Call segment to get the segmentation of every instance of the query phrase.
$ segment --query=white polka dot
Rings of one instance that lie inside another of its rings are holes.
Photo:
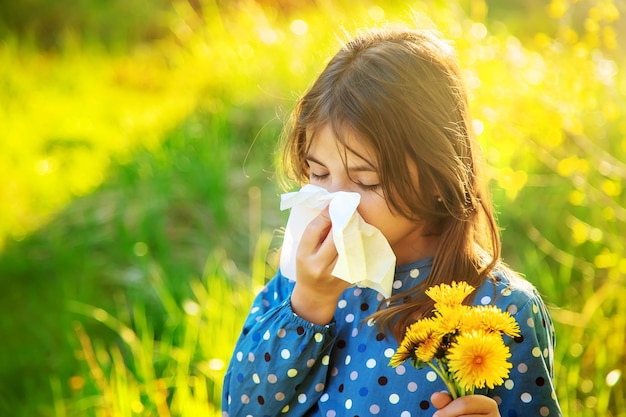
[[[541,416],[544,417],[545,417],[549,416],[550,412],[548,408],[549,407],[544,406],[542,407],[541,407],[539,411]]]
[[[323,335],[320,333],[316,333],[314,336],[315,341],[318,343],[322,341],[323,339]]]
[[[375,368],[377,363],[375,359],[371,358],[367,360],[366,365],[369,369]]]
[[[284,328],[282,328],[277,331],[277,335],[279,338],[283,338],[285,337],[287,332],[286,331]]]
[[[374,404],[372,405],[371,405],[369,409],[370,413],[375,415],[379,413],[380,411],[380,407],[378,405]]]
[[[267,341],[268,340],[270,339],[271,335],[268,329],[264,334],[263,337],[263,339]]]
[[[398,280],[397,280],[393,282],[393,288],[396,289],[400,289],[402,286],[402,281]]]
[[[319,383],[315,385],[315,390],[316,392],[320,392],[324,389],[325,385],[323,383]]]
[[[320,398],[320,402],[324,402],[328,401],[329,397],[330,396],[326,393],[324,393]]]
[[[411,413],[408,411],[403,411],[400,416],[403,417],[411,417]]]
[[[361,288],[355,288],[354,293],[353,291],[354,296],[358,296],[357,297],[361,295],[363,291]]]
[[[384,351],[384,356],[388,358],[391,358],[394,354],[395,353],[394,349],[390,348],[389,348]]]
[[[254,307],[249,311],[253,314],[257,313],[260,309],[260,307],[256,306]]]
[[[522,393],[520,397],[521,401],[525,403],[529,403],[532,401],[532,397],[530,393]]]
[[[359,329],[357,328],[353,328],[351,335],[353,337],[357,337],[359,333]]]
[[[433,371],[429,371],[426,375],[426,379],[430,382],[434,382],[437,378],[437,374]]]
[[[508,306],[506,310],[508,310],[506,311],[512,315],[515,315],[518,311],[518,307],[514,304],[512,304]]]
[[[369,327],[373,327],[376,323],[376,321],[372,319],[369,319],[367,322],[367,326]]]
[[[237,351],[236,357],[239,362],[241,362],[243,358],[243,352],[239,351],[238,353]]]
[[[522,374],[527,372],[528,371],[528,367],[525,363],[521,363],[517,366],[518,372],[522,373]]]
[[[414,392],[416,391],[418,387],[417,383],[413,382],[410,382],[407,387],[407,388],[409,392]]]
[[[534,328],[534,322],[533,318],[529,318],[527,321],[527,325],[531,328]]]
[[[413,269],[411,269],[409,274],[411,278],[416,278],[418,277],[420,273],[419,269],[415,268]]]
[[[396,404],[398,403],[400,399],[399,395],[394,393],[389,396],[389,402],[392,404]]]
[[[505,296],[510,296],[512,292],[511,291],[509,288],[504,288],[501,292],[502,295]]]
[[[345,320],[347,323],[351,323],[353,322],[355,318],[354,314],[348,314],[347,316],[346,314]]]
[[[267,377],[268,382],[272,384],[276,383],[278,379],[276,375],[274,374],[269,374]]]
[[[481,304],[486,305],[490,303],[491,303],[491,297],[487,296],[485,296],[480,299]]]
[[[316,361],[315,359],[310,359],[308,360],[307,361],[307,367],[309,368],[313,367]]]
[[[255,357],[254,353],[250,352],[248,355],[248,360],[249,362],[253,362],[255,361]]]
[[[507,390],[512,390],[514,387],[514,381],[510,379],[509,379],[505,381],[504,385]]]
[[[306,402],[307,398],[306,394],[303,393],[298,395],[298,402],[302,404],[304,404]]]
[[[379,301],[379,302],[383,300],[384,298],[384,296],[382,294],[378,293],[376,299],[377,297],[377,301]]]
[[[289,359],[291,354],[290,355],[290,351],[287,349],[283,349],[281,352],[281,357],[284,359]]]
[[[258,374],[256,373],[254,373],[252,377],[254,383],[256,384],[260,384],[260,378]]]
[[[330,358],[329,355],[324,355],[326,356],[323,356],[322,360],[322,364],[327,366],[329,363]]]
[[[336,417],[336,411],[334,410],[329,410],[328,412],[327,410],[326,417]]]
[[[291,378],[297,376],[298,372],[296,369],[292,368],[287,371],[287,375]]]
[[[345,404],[345,408],[348,410],[352,408],[352,401],[353,400],[350,399],[346,400]]]
[[[343,299],[338,302],[338,308],[342,309],[346,307],[347,305],[347,301]]]
[[[241,402],[244,404],[248,404],[250,400],[250,399],[247,395],[243,394],[241,397]]]
[[[537,305],[535,304],[532,305],[532,310],[534,314],[537,314],[539,310]]]
[[[344,362],[346,364],[344,365],[349,365],[351,361],[351,356],[349,355],[347,355]]]
[[[404,375],[406,371],[406,367],[403,365],[398,365],[400,366],[396,367],[396,371],[397,375]]]
[[[358,377],[358,372],[356,371],[352,371],[350,375],[350,379],[353,381],[357,379]]]
[[[541,354],[541,349],[538,347],[534,347],[532,350],[532,355],[535,357],[541,357],[542,353]]]
[[[547,348],[544,348],[543,355],[546,359],[549,355],[549,352]]]

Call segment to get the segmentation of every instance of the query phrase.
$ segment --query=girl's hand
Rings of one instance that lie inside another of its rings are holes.
[[[305,230],[296,253],[296,268],[297,280],[291,298],[292,309],[297,315],[313,323],[325,325],[331,321],[334,314],[339,296],[350,284],[331,275],[338,256],[330,231],[332,226],[327,208],[309,224]]]
[[[468,417],[484,416],[493,417],[501,417],[497,404],[493,399],[482,395],[470,395],[457,398],[453,401],[450,395],[446,392],[438,392],[431,395],[431,401],[434,406],[439,409],[432,417],[459,417],[463,416]]]

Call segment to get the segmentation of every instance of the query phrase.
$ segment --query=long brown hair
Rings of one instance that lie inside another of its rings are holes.
[[[415,288],[393,296],[372,316],[379,324],[388,328],[396,338],[401,338],[407,325],[417,318],[430,314],[433,304],[424,294],[425,289],[435,284],[463,280],[477,287],[488,278],[500,259],[500,240],[488,190],[481,180],[479,147],[473,132],[466,93],[453,48],[436,31],[399,28],[386,28],[367,31],[357,36],[343,46],[299,101],[283,134],[283,168],[289,177],[301,183],[309,181],[309,171],[305,158],[312,134],[323,125],[330,125],[339,141],[343,140],[342,132],[352,132],[376,152],[382,191],[391,210],[425,226],[425,233],[439,235],[439,242],[431,272],[425,280]],[[417,182],[412,176],[410,166],[417,167]]]

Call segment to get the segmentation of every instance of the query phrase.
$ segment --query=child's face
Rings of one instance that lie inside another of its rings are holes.
[[[307,160],[310,170],[310,183],[323,188],[330,192],[343,191],[355,192],[361,195],[358,211],[365,221],[380,230],[388,241],[396,256],[399,264],[411,262],[425,256],[432,256],[433,252],[424,253],[426,243],[421,233],[421,226],[397,214],[391,212],[382,192],[375,156],[369,146],[359,142],[357,137],[348,134],[345,146],[337,142],[331,129],[326,125],[317,131],[311,142],[307,156]]]

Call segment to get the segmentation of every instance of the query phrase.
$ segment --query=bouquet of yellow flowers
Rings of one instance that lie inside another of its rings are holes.
[[[475,288],[464,282],[454,282],[450,285],[443,284],[429,288],[425,294],[435,302],[432,317],[423,318],[409,326],[399,347],[389,362],[389,366],[396,367],[410,359],[416,368],[430,366],[444,382],[453,398],[473,394],[476,388],[492,388],[502,384],[507,377],[512,366],[508,359],[511,355],[509,348],[504,343],[502,334],[514,337],[519,336],[519,326],[511,315],[494,306],[468,306],[461,303]]]

